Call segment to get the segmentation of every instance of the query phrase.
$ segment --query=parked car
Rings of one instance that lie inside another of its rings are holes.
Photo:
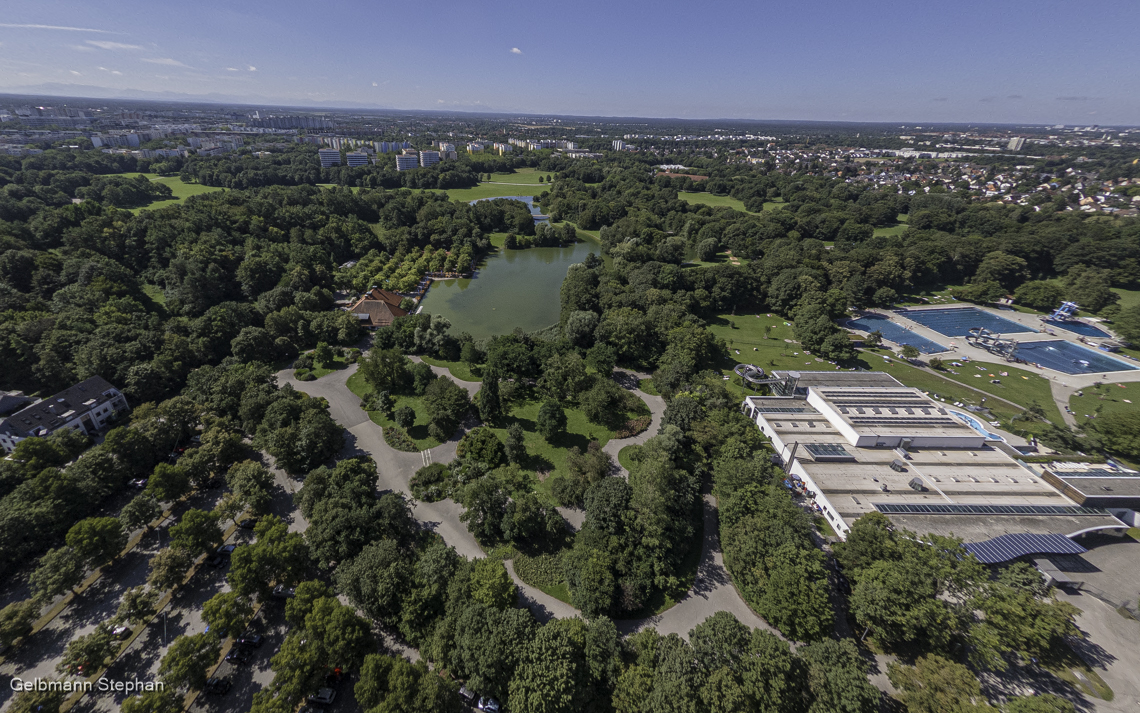
[[[209,558],[205,561],[206,565],[212,568],[217,568],[222,566],[225,562],[225,558],[216,554]]]
[[[323,687],[314,694],[309,696],[307,699],[310,704],[327,706],[332,704],[336,697],[336,691],[330,688]]]
[[[467,689],[465,685],[460,687],[459,693],[460,697],[469,705],[473,705],[477,697],[477,694]]]
[[[132,629],[129,625],[123,624],[114,627],[111,632],[113,637],[120,640],[128,638],[132,634]]]
[[[232,686],[232,682],[227,678],[216,677],[212,677],[207,680],[205,687],[205,691],[209,694],[222,695],[229,691]]]
[[[295,592],[295,588],[288,588],[283,585],[277,585],[272,592],[272,596],[276,598],[283,599],[293,598]]]
[[[225,557],[231,556],[237,545],[232,544],[225,544],[216,549],[216,554]]]
[[[221,479],[217,478],[211,478],[203,483],[203,488],[208,489],[216,489],[222,485]]]
[[[489,713],[499,713],[500,709],[500,704],[496,699],[489,697],[480,697],[477,706],[478,710],[482,711],[486,711]]]
[[[256,518],[246,518],[239,522],[239,527],[243,529],[251,530],[255,528],[258,521]]]
[[[248,649],[241,647],[235,647],[226,655],[225,660],[232,663],[243,664],[248,664],[252,659],[252,652]]]
[[[129,483],[129,487],[139,490],[144,489],[148,483],[148,479],[144,478],[132,480]]]
[[[248,635],[240,638],[237,642],[240,646],[251,648],[259,648],[264,643],[265,639],[263,635]]]

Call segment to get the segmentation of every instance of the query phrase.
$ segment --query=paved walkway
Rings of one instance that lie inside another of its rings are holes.
[[[661,614],[639,619],[619,620],[615,622],[619,631],[625,636],[651,626],[664,636],[673,632],[687,639],[690,631],[717,611],[728,611],[749,628],[762,628],[783,637],[757,614],[750,609],[737,592],[723,563],[723,556],[719,545],[716,500],[710,495],[705,495],[703,501],[704,531],[701,556],[693,588],[674,606]],[[579,612],[572,606],[522,582],[508,561],[508,571],[518,588],[520,604],[529,608],[539,621],[545,621],[552,617],[567,618],[579,616]]]
[[[615,373],[619,384],[643,400],[649,407],[652,419],[648,428],[638,435],[623,439],[611,439],[602,450],[611,456],[617,466],[619,474],[623,477],[629,476],[627,470],[618,463],[618,454],[621,449],[630,445],[641,445],[657,434],[666,406],[663,397],[648,394],[637,388],[639,379],[650,378],[649,374],[635,372],[619,368]]]
[[[364,455],[371,456],[376,463],[379,476],[378,490],[404,493],[411,499],[410,480],[415,471],[424,465],[424,456],[419,452],[410,453],[395,450],[385,442],[381,430],[360,407],[360,399],[347,388],[346,381],[357,369],[356,364],[313,381],[301,382],[294,379],[292,368],[277,373],[278,385],[290,384],[296,389],[311,396],[326,398],[332,418],[346,430],[345,445],[340,454],[343,458]],[[483,557],[484,552],[459,518],[463,508],[453,501],[446,500],[433,503],[415,502],[412,514],[428,527],[434,530],[461,555],[470,558]],[[429,450],[432,463],[447,463],[455,458],[459,432],[451,440]],[[473,394],[479,388],[479,383],[454,380]],[[433,366],[433,370],[446,372],[446,369]]]

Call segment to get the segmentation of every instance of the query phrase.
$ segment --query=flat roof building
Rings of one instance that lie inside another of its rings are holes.
[[[426,167],[440,163],[440,151],[435,151],[426,150],[420,152],[420,167]]]
[[[397,171],[411,170],[419,167],[419,159],[416,153],[405,150],[402,154],[396,156],[396,167]]]
[[[347,166],[365,166],[369,165],[369,155],[364,152],[348,152],[345,157]]]
[[[335,148],[323,148],[318,150],[321,167],[327,167],[336,166],[341,164],[341,159],[340,150]]]
[[[125,396],[116,388],[99,376],[94,376],[39,402],[33,404],[0,421],[0,448],[11,454],[19,442],[29,437],[45,437],[65,428],[71,428],[92,436],[107,426],[116,414],[126,412],[129,408]]]
[[[1125,528],[1124,524],[1105,509],[1083,506],[1052,485],[1046,476],[1014,458],[1015,451],[1003,442],[988,441],[945,406],[917,389],[907,387],[882,372],[775,372],[785,396],[747,396],[741,408],[771,441],[787,475],[787,486],[804,493],[815,511],[823,515],[840,538],[845,538],[853,522],[866,513],[881,512],[899,526],[921,534],[955,535],[970,543],[984,543],[1000,536],[1073,536],[1095,530]]]

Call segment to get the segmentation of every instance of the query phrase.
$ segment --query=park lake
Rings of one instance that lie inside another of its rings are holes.
[[[435,280],[422,301],[422,311],[440,315],[451,321],[453,334],[467,332],[477,339],[510,332],[517,327],[528,332],[543,329],[559,321],[560,305],[560,286],[570,265],[584,261],[588,253],[600,254],[600,245],[589,235],[579,232],[583,242],[560,248],[531,248],[519,250],[498,249],[487,256],[478,266],[472,279]],[[537,213],[529,197],[509,196],[528,203],[533,213]]]

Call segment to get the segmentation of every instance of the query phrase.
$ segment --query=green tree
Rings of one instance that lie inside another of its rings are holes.
[[[808,666],[808,683],[813,701],[809,713],[872,713],[878,709],[881,694],[867,679],[867,666],[852,639],[825,639],[797,650]]]
[[[696,250],[697,260],[704,262],[710,262],[714,260],[719,250],[719,244],[715,238],[708,238],[698,243]]]
[[[502,527],[509,500],[508,495],[493,477],[483,477],[466,486],[464,496],[465,511],[460,515],[460,520],[466,523],[469,531],[481,543],[489,545],[505,539]]]
[[[471,595],[473,599],[489,607],[505,610],[515,605],[517,597],[517,588],[508,573],[504,564],[499,560],[488,558],[482,558],[475,561],[472,566],[470,583],[471,589]]]
[[[582,708],[588,693],[585,688],[589,682],[582,651],[585,623],[574,619],[554,619],[540,629],[523,650],[515,675],[509,686],[509,704],[514,713],[568,713]]]
[[[193,635],[179,636],[171,645],[159,664],[158,675],[166,685],[174,689],[190,689],[201,688],[206,683],[208,671],[218,660],[221,649],[220,639],[212,632]]]
[[[457,446],[457,457],[469,459],[485,464],[490,470],[506,463],[506,459],[503,444],[491,429],[485,426],[480,426],[466,433]]]
[[[30,582],[33,594],[37,600],[46,602],[71,589],[82,581],[85,570],[82,559],[72,547],[61,547],[49,551],[41,558],[37,567],[30,577]]]
[[[171,546],[160,551],[150,560],[150,570],[147,581],[150,586],[159,591],[166,591],[181,583],[193,562],[191,553],[180,547]]]
[[[162,509],[155,498],[151,493],[140,493],[124,506],[120,513],[119,518],[125,531],[132,532],[142,527],[147,526],[162,513]]]
[[[405,406],[395,410],[394,415],[394,420],[401,428],[408,429],[412,428],[415,424],[416,416],[415,409],[409,406]]]
[[[828,595],[827,571],[823,568],[823,555],[818,550],[797,548],[791,545],[786,545],[771,553],[768,565],[769,569],[768,580],[760,599],[758,609],[766,619],[791,639],[799,641],[815,641],[831,635],[833,623],[833,614]]]
[[[319,342],[316,346],[313,352],[314,361],[323,367],[330,368],[334,363],[334,355],[330,346],[324,342]]]
[[[30,599],[11,603],[0,610],[0,648],[6,648],[10,646],[18,639],[31,633],[33,624],[39,616],[41,603],[35,599]]]
[[[907,344],[908,345],[903,345],[900,351],[902,357],[908,360],[916,359],[920,353],[918,349],[911,345]]]
[[[211,552],[222,543],[222,532],[219,526],[219,518],[216,513],[195,509],[190,509],[184,514],[179,523],[169,528],[172,547],[185,549],[189,553],[194,556]]]
[[[190,475],[186,468],[165,463],[160,463],[155,468],[146,485],[146,490],[161,502],[171,502],[179,499],[190,491]]]
[[[336,574],[337,589],[348,597],[349,601],[371,618],[386,625],[391,625],[398,621],[403,600],[411,588],[413,575],[411,558],[394,540],[384,539],[367,545],[355,558],[337,567]]]
[[[183,697],[178,695],[174,690],[149,691],[143,694],[124,699],[121,705],[121,713],[179,713],[183,710],[184,702]]]
[[[991,709],[981,693],[980,685],[974,675],[964,666],[936,655],[928,655],[917,658],[915,666],[911,667],[892,662],[888,664],[888,677],[893,686],[899,691],[909,713],[972,713]]]
[[[607,377],[611,375],[616,364],[618,356],[616,350],[608,344],[598,344],[588,350],[586,362],[588,366],[592,368],[597,374],[603,377]]]
[[[507,428],[507,437],[504,450],[508,462],[512,464],[518,464],[524,462],[527,456],[524,431],[519,423],[515,422]]]
[[[62,659],[56,667],[57,672],[88,677],[101,668],[106,660],[119,651],[120,644],[112,635],[110,627],[105,622],[97,625],[94,631],[89,634],[77,637],[68,644]]]
[[[255,514],[261,514],[267,512],[272,500],[272,491],[274,487],[274,476],[269,470],[259,463],[249,460],[245,460],[230,467],[226,474],[226,481],[232,492],[237,495],[249,510]]]
[[[480,419],[488,425],[499,423],[503,415],[503,407],[499,387],[499,375],[496,369],[488,369],[483,373],[482,387],[477,395],[478,400]]]
[[[264,599],[269,596],[272,583],[293,586],[302,580],[309,565],[308,548],[301,533],[289,532],[287,524],[275,516],[265,516],[258,521],[254,530],[256,538],[252,544],[238,546],[231,555],[231,563],[227,578],[233,591],[247,597],[258,596]]]
[[[384,391],[398,393],[403,389],[408,379],[408,369],[410,362],[402,353],[395,349],[373,349],[359,363],[359,371],[372,390],[377,393]]]
[[[58,713],[63,702],[68,694],[61,687],[51,688],[52,680],[46,678],[44,682],[49,685],[43,687],[49,690],[24,690],[16,693],[9,708],[10,713]]]
[[[1029,278],[1028,263],[1022,258],[1000,251],[994,251],[987,254],[977,269],[973,280],[977,282],[997,282],[1007,291],[1012,290]]]
[[[238,636],[253,613],[252,603],[245,597],[233,591],[218,593],[203,604],[202,613],[203,619],[218,636]]]
[[[127,535],[120,521],[113,517],[103,517],[101,518],[88,518],[77,523],[69,530],[66,539],[68,546],[73,549],[80,558],[97,567],[109,562],[123,550],[127,541]]]
[[[584,390],[588,382],[586,370],[586,364],[576,352],[569,352],[565,354],[555,354],[545,361],[539,381],[540,388],[550,397],[561,402],[572,401]]]
[[[149,620],[155,612],[158,600],[158,592],[143,586],[137,586],[126,591],[123,595],[116,613],[116,619],[132,625],[137,625]]]
[[[1018,286],[1014,293],[1014,300],[1019,304],[1040,311],[1050,311],[1060,306],[1064,296],[1063,288],[1057,283],[1052,281],[1027,281]]]
[[[426,390],[424,396],[424,402],[431,424],[436,427],[437,432],[445,436],[439,440],[444,440],[453,432],[470,408],[470,399],[467,391],[445,376],[434,380]]]
[[[567,425],[567,417],[561,405],[556,400],[547,400],[540,407],[536,420],[536,427],[539,433],[548,441],[552,441],[564,433]]]

